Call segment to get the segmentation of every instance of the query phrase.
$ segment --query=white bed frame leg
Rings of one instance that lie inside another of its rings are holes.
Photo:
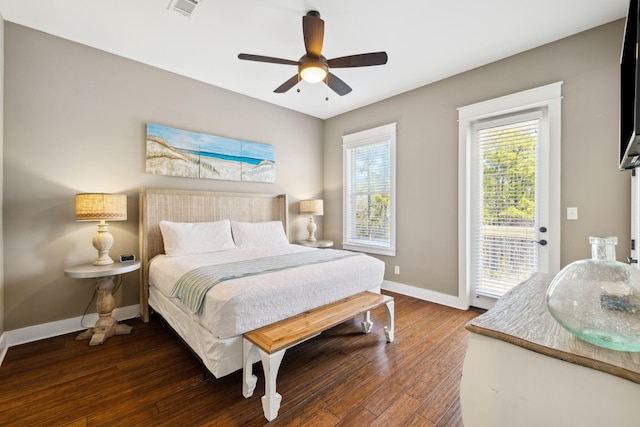
[[[280,394],[276,392],[276,379],[279,368],[284,356],[286,349],[285,349],[269,354],[259,349],[262,361],[265,378],[265,394],[262,398],[262,404],[265,417],[268,421],[271,421],[277,417],[282,397]]]
[[[366,334],[370,333],[373,327],[373,323],[371,319],[370,311],[367,311],[363,313],[363,319],[361,323],[362,332]]]
[[[243,386],[242,392],[244,397],[248,398],[252,396],[256,386],[257,380],[257,376],[253,375],[252,372],[253,363],[249,361],[251,353],[256,351],[256,347],[251,342],[244,338],[243,339]]]
[[[384,304],[386,308],[387,314],[387,326],[384,327],[384,330],[386,338],[389,343],[393,342],[394,338],[394,301],[392,300]]]

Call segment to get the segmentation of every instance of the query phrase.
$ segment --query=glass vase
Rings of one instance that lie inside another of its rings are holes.
[[[552,281],[546,293],[546,300],[548,311],[559,324],[574,335],[583,340],[608,349],[624,351],[640,351],[640,270],[627,264],[616,261],[615,253],[616,237],[589,237],[592,248],[592,259],[576,261],[568,265],[558,273]]]

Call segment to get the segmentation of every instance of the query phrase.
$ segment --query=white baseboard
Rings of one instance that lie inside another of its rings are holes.
[[[83,317],[81,316],[73,318],[7,331],[0,336],[0,366],[9,347],[61,335],[86,329],[87,327],[81,325],[94,325],[98,319],[98,313],[91,313]],[[120,321],[139,317],[140,313],[140,309],[139,304],[114,309],[112,316]]]
[[[444,305],[459,309],[466,310],[467,306],[461,301],[459,297],[445,294],[395,282],[384,280],[382,284],[382,289],[387,290],[409,296],[427,301]]]

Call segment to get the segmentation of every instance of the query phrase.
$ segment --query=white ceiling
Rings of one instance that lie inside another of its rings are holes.
[[[167,9],[171,0],[0,0],[0,12],[5,20],[26,26],[252,97],[320,118],[325,119],[456,74],[618,19],[626,15],[628,0],[283,0],[202,0],[189,19]],[[341,98],[321,83],[313,85],[303,82],[285,94],[274,94],[273,90],[297,72],[295,66],[242,61],[236,57],[241,52],[297,60],[303,55],[302,17],[310,10],[318,10],[325,21],[324,57],[331,58],[376,51],[387,51],[389,62],[382,66],[332,70],[354,90]]]

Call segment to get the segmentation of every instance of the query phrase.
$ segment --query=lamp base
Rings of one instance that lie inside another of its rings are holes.
[[[114,261],[107,253],[106,257],[101,255],[101,256],[94,261],[93,262],[92,264],[98,266],[105,265],[109,265],[114,263]]]
[[[109,251],[113,244],[114,240],[113,236],[108,232],[108,225],[102,220],[98,225],[98,233],[94,237],[92,241],[93,245],[98,251],[99,256],[93,263],[93,265],[106,265],[113,264],[114,260],[109,256]]]
[[[314,221],[314,217],[310,215],[309,222],[307,225],[307,230],[309,234],[309,236],[306,240],[309,242],[314,242],[316,241],[315,232],[317,230],[317,226]]]

